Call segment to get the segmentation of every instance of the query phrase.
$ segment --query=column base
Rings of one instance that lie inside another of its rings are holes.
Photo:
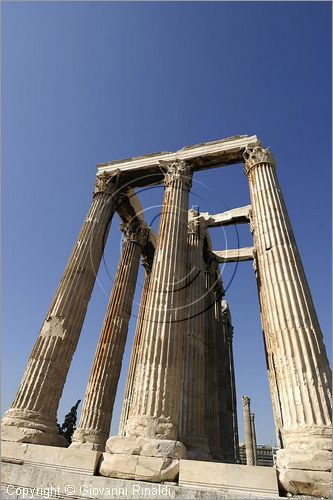
[[[104,432],[100,431],[84,429],[79,427],[75,431],[72,438],[72,442],[69,448],[78,449],[82,449],[94,451],[101,451],[101,452],[105,451],[105,444],[108,437]]]
[[[281,485],[288,493],[315,496],[313,497],[331,498],[332,490],[332,479],[331,475],[332,463],[332,453],[331,428],[319,428],[309,429],[308,432],[300,431],[288,431],[283,434],[283,441],[285,448],[277,451],[277,469],[279,473],[279,480]]]
[[[68,446],[66,439],[58,433],[56,422],[51,422],[42,415],[34,411],[26,410],[10,409],[5,414],[1,423],[1,440],[15,442],[64,447]]]
[[[106,441],[106,452],[104,453],[99,472],[103,476],[116,478],[142,480],[154,482],[171,481],[175,480],[179,472],[179,462],[180,458],[186,458],[186,448],[181,442],[173,440],[145,438],[146,437],[114,436]]]
[[[43,445],[59,447],[68,447],[68,443],[66,439],[59,434],[53,433],[47,433],[36,429],[21,427],[2,425],[1,434],[1,440],[4,441],[22,443],[36,444]]]

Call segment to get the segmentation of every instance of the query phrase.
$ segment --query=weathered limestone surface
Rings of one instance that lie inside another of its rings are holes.
[[[56,423],[56,413],[68,371],[79,337],[105,244],[106,238],[115,208],[115,204],[118,175],[111,177],[103,173],[96,181],[96,187],[91,207],[86,218],[73,251],[28,362],[28,364],[12,407],[5,413],[2,423],[2,440],[65,446],[65,439],[58,434]]]
[[[199,218],[205,222],[208,228],[209,227],[225,226],[244,223],[248,223],[251,209],[251,205],[247,205],[247,206],[235,208],[219,214],[210,214],[207,212],[200,212]],[[193,214],[193,218],[195,217]]]
[[[134,221],[121,227],[124,234],[122,245],[122,252],[101,333],[93,363],[81,414],[79,424],[73,436],[71,447],[81,447],[104,451],[105,443],[109,434],[115,397],[120,374],[127,335],[140,259],[141,251],[147,240],[147,235],[144,227]]]
[[[93,475],[97,472],[99,461],[101,457],[101,452],[85,450],[77,450],[69,448],[65,448],[52,446],[38,445],[23,443],[3,441],[1,445],[1,462],[6,463],[33,466],[40,468],[51,468],[54,470],[67,470],[68,472],[81,473],[89,475]]]
[[[170,481],[174,481],[178,475],[179,471],[179,460],[175,459],[175,460],[165,457],[156,457],[135,455],[119,454],[114,454],[104,453],[100,466],[99,473],[103,476],[122,479],[130,477],[135,480],[141,480],[155,482]]]
[[[144,273],[144,284],[141,297],[139,313],[137,319],[135,336],[132,348],[126,384],[122,407],[122,411],[120,419],[119,430],[119,435],[124,436],[130,408],[133,396],[133,388],[136,377],[136,370],[139,353],[139,350],[144,348],[141,341],[144,322],[143,320],[146,307],[149,287],[152,264],[152,261],[146,257],[143,259]]]
[[[280,472],[280,481],[285,488],[290,491],[294,470],[298,491],[305,494],[317,494],[320,488],[316,482],[319,466],[313,464],[313,481],[310,469],[305,473],[304,461],[299,453],[300,449],[309,459],[309,463],[313,463],[311,457],[323,453],[322,458],[317,460],[320,465],[327,459],[327,451],[331,451],[331,375],[322,335],[306,278],[276,174],[274,159],[267,149],[257,147],[244,153],[245,163],[245,171],[249,180],[252,209],[251,225],[256,251],[256,262],[262,319],[273,404],[280,444],[283,450],[277,453],[277,465]],[[293,464],[293,468],[284,469],[288,453],[290,457],[288,465]],[[327,490],[323,487],[322,497]]]
[[[253,260],[253,256],[254,248],[252,247],[244,247],[246,248],[230,249],[219,251],[213,251],[214,256],[219,263],[238,262],[250,260]]]
[[[187,312],[185,350],[183,365],[183,377],[181,401],[181,408],[179,438],[186,446],[188,453],[187,458],[204,459],[209,458],[208,438],[206,433],[205,410],[205,323],[206,295],[205,279],[203,267],[203,248],[206,224],[202,219],[196,218],[198,212],[190,209],[188,228],[188,281],[186,298]]]
[[[184,321],[185,291],[187,264],[187,227],[189,190],[191,185],[192,172],[190,167],[181,160],[160,165],[165,171],[165,192],[157,243],[153,265],[145,314],[142,341],[144,346],[137,361],[137,371],[129,417],[126,426],[126,435],[177,440],[178,433],[180,392],[181,388],[182,360],[184,337]]]
[[[129,450],[129,438],[134,437],[151,438],[151,455],[155,454],[156,440],[177,441],[180,412],[180,400],[184,339],[185,301],[185,291],[187,267],[187,228],[189,191],[192,180],[192,170],[183,160],[169,163],[162,163],[161,167],[165,172],[165,192],[154,260],[151,274],[149,290],[144,315],[141,341],[142,347],[138,352],[136,373],[132,391],[132,398],[124,435],[117,442],[117,454],[106,454],[107,465],[102,474],[138,479],[137,469],[145,461],[126,454]],[[159,448],[164,457],[149,456],[150,460],[149,481],[161,481],[165,477],[176,477],[179,465],[166,456],[170,451],[168,445],[165,450]],[[126,466],[125,456],[131,457]]]
[[[186,457],[186,449],[183,443],[178,441],[163,439],[154,439],[141,437],[117,436],[113,436],[107,440],[106,447],[106,452],[113,454],[118,454],[138,455],[156,457],[163,457],[177,459]]]
[[[305,470],[307,469],[300,470],[299,467],[295,468],[286,468],[288,469],[280,468],[278,470],[278,474],[279,482],[285,489],[287,491],[293,495],[307,495],[311,497],[328,498],[328,499],[332,498],[332,476],[331,472],[327,472],[315,470]]]
[[[241,495],[241,498],[275,498],[279,497],[277,478],[276,470],[272,467],[251,467],[243,465],[209,462],[182,460],[180,461],[179,482],[179,486],[189,486],[199,488],[216,488],[225,490],[228,494],[228,498],[232,498],[235,495]]]
[[[245,442],[246,450],[246,454],[247,466],[251,466],[255,465],[253,435],[252,434],[250,411],[250,398],[247,396],[242,396],[242,400],[244,420]]]
[[[256,136],[248,136],[244,135],[231,137],[225,139],[189,146],[172,153],[168,152],[164,152],[136,157],[123,160],[116,160],[98,165],[98,173],[112,173],[120,169],[125,181],[131,183],[132,187],[155,184],[163,181],[164,174],[160,167],[162,163],[170,163],[179,161],[191,164],[192,171],[238,163],[243,160],[242,155],[245,149],[257,146],[259,142]]]
[[[188,500],[193,499],[219,500],[226,498],[262,498],[261,494],[255,491],[245,492],[238,492],[234,489],[228,489],[224,486],[215,488],[208,486],[203,487],[197,486],[179,486],[167,481],[165,485],[144,481],[137,481],[98,476],[93,476],[80,473],[73,473],[63,470],[56,470],[52,468],[42,468],[29,465],[18,465],[7,463],[2,463],[1,472],[1,498],[8,499],[22,498],[22,494],[16,494],[15,487],[28,488],[44,487],[43,493],[39,495],[55,500],[59,498],[69,499],[68,485],[72,486],[72,497],[86,500],[87,498],[96,499],[115,499],[124,498],[134,500],[141,498],[145,500],[150,499],[159,500],[180,498]]]

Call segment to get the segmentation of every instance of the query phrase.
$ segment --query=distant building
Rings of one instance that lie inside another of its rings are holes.
[[[276,452],[276,448],[269,445],[257,445],[256,449],[257,451],[257,466],[266,466],[270,467],[274,466],[275,462]],[[242,464],[246,464],[246,452],[244,443],[240,443],[239,447],[240,463]]]

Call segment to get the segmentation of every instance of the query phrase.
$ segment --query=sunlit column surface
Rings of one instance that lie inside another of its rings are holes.
[[[192,174],[190,166],[183,161],[161,162],[161,168],[165,170],[165,191],[158,235],[143,326],[143,357],[138,361],[137,376],[133,390],[133,396],[126,428],[126,435],[168,439],[177,439],[178,433],[185,324],[185,303],[187,260],[187,227],[189,191],[191,186]]]
[[[268,150],[259,147],[244,152],[245,170],[249,182],[252,210],[252,227],[256,253],[256,260],[262,319],[275,418],[281,450],[277,452],[277,465],[280,472],[280,481],[290,490],[296,482],[300,483],[299,492],[313,492],[309,485],[317,483],[316,487],[325,495],[325,485],[329,485],[330,479],[328,472],[331,468],[331,374],[321,331],[285,204],[277,178],[274,159]]]
[[[72,358],[75,351],[100,263],[115,207],[116,192],[118,176],[103,174],[97,178],[92,204],[84,223],[41,330],[29,359],[28,364],[14,402],[3,418],[2,433],[2,440],[64,446],[66,442],[58,433],[56,425],[56,413]]]

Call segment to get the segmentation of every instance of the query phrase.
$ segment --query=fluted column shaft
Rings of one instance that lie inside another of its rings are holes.
[[[199,214],[191,209],[189,213],[190,218],[188,226],[188,284],[186,290],[187,317],[186,326],[185,352],[183,366],[182,406],[181,411],[179,439],[186,445],[188,458],[207,458],[209,454],[208,441],[206,433],[205,412],[205,322],[206,296],[205,278],[203,266],[203,249],[205,226],[204,222],[197,218]]]
[[[206,429],[209,447],[212,457],[219,460],[223,459],[222,451],[220,446],[221,440],[220,405],[221,399],[219,392],[224,390],[219,386],[219,381],[221,378],[221,359],[219,359],[219,339],[221,323],[218,303],[221,299],[221,295],[218,290],[221,288],[217,275],[218,265],[214,259],[210,256],[206,257],[205,273],[206,281],[206,313],[205,318],[206,330],[206,364],[205,368],[206,388]]]
[[[109,435],[113,409],[122,363],[136,283],[143,240],[142,229],[132,224],[122,227],[124,234],[122,246],[122,251],[100,336],[89,379],[78,426],[73,436],[72,447],[84,447],[104,451],[105,443]]]
[[[184,309],[185,301],[187,262],[187,226],[189,190],[191,185],[192,171],[184,161],[160,163],[165,172],[165,191],[150,284],[146,310],[144,315],[143,356],[138,362],[137,380],[134,386],[132,403],[126,427],[126,435],[134,435],[166,439],[176,439],[178,434],[179,414],[179,401],[180,401],[185,319]]]
[[[221,382],[219,384],[219,388],[221,432],[221,447],[225,461],[231,462],[235,462],[239,461],[239,451],[238,430],[237,415],[236,392],[232,342],[233,330],[229,308],[226,301],[222,299],[221,306],[221,332],[219,337],[220,349],[221,347],[220,361],[222,372]]]
[[[273,398],[276,423],[282,426],[278,430],[281,446],[287,450],[305,447],[326,450],[330,449],[331,421],[331,375],[322,335],[306,278],[276,174],[274,159],[268,150],[257,147],[253,150],[244,152],[245,170],[249,180],[252,209],[252,224],[256,253],[256,258],[263,325],[272,388],[275,384]],[[309,462],[314,452],[309,452]],[[285,454],[280,453],[280,457],[286,458]]]
[[[251,426],[250,407],[250,398],[247,396],[243,396],[242,399],[243,410],[244,422],[245,444],[246,450],[246,461],[248,466],[254,466],[255,462],[254,457],[254,450],[252,430]]]
[[[115,207],[115,193],[117,178],[104,175],[97,177],[95,192],[91,206],[61,280],[29,359],[21,384],[11,408],[6,413],[3,420],[2,439],[42,444],[63,445],[63,440],[58,434],[56,424],[56,413],[72,358],[76,347],[98,270]]]
[[[124,396],[122,407],[122,411],[120,419],[119,431],[119,435],[125,436],[125,431],[133,396],[133,389],[136,378],[136,369],[138,361],[139,353],[141,346],[143,327],[144,324],[143,319],[147,303],[148,294],[151,272],[151,265],[146,258],[143,260],[144,266],[144,284],[141,297],[139,312],[136,325],[136,330],[132,349]]]
[[[267,321],[267,307],[265,307],[266,302],[264,298],[264,291],[260,284],[257,261],[256,252],[254,250],[254,256],[253,267],[255,272],[257,284],[258,295],[260,310],[260,315],[262,327],[265,352],[266,363],[268,378],[273,410],[273,415],[275,426],[277,448],[282,448],[282,439],[281,435],[282,423],[282,418],[281,409],[277,387],[276,373],[273,359],[268,348],[266,340],[266,336],[264,332],[268,332]],[[250,218],[250,228],[253,235],[254,230],[253,222]]]
[[[250,413],[251,425],[252,440],[253,446],[253,451],[254,465],[257,465],[257,443],[256,439],[255,422],[255,415],[254,413]]]
[[[228,350],[229,354],[228,357],[230,361],[230,372],[231,394],[231,406],[233,426],[233,439],[234,457],[236,463],[240,462],[239,441],[238,423],[237,408],[237,397],[236,390],[235,371],[234,367],[233,344],[233,328],[231,324],[229,324],[227,330],[227,334]]]

